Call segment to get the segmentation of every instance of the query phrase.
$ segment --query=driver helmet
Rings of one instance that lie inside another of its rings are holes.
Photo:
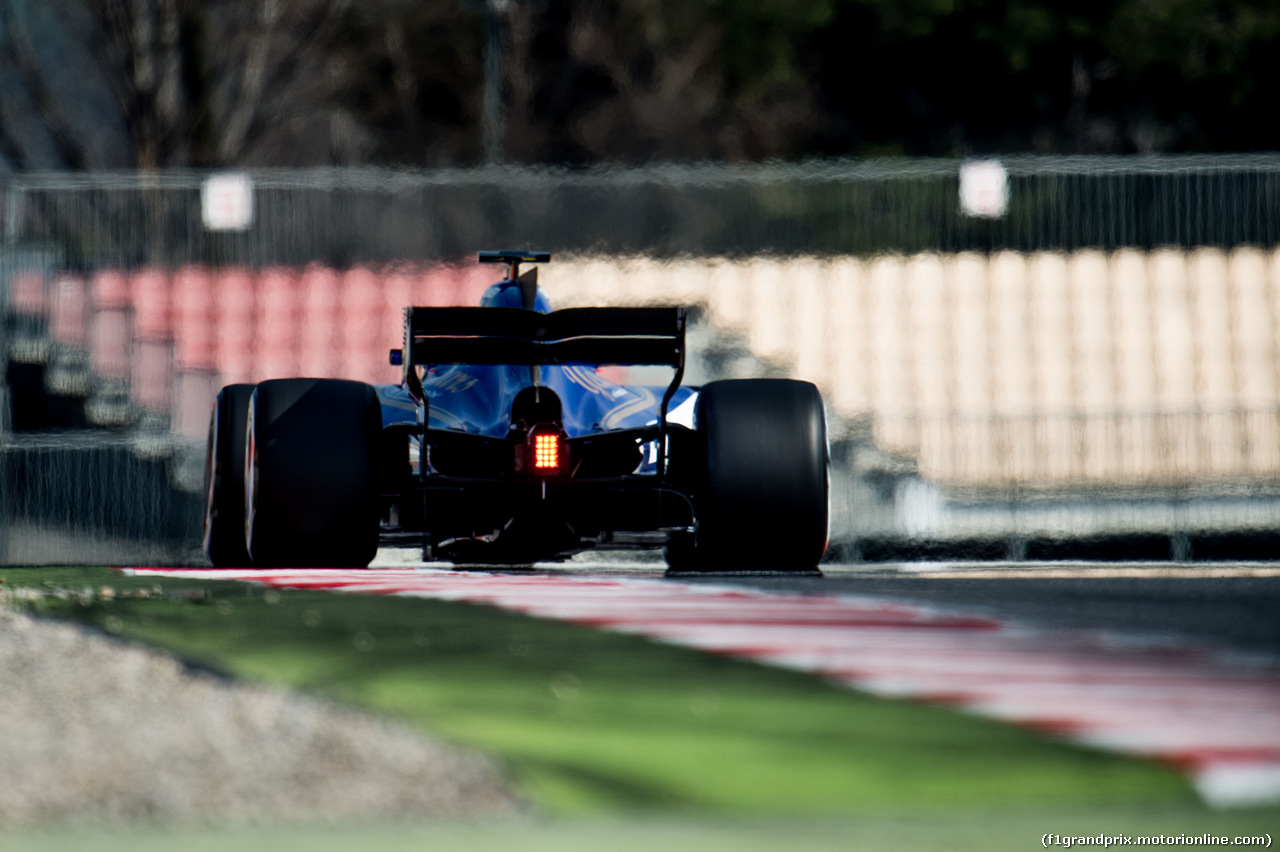
[[[481,307],[510,307],[519,308],[523,307],[520,282],[507,279],[491,285],[484,293],[480,302]],[[535,297],[534,311],[545,314],[551,311],[550,303],[543,291],[539,287]]]

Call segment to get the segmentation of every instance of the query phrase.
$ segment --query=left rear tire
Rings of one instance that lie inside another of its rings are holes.
[[[376,554],[380,527],[380,499],[376,466],[381,428],[381,409],[374,389],[365,383],[328,379],[284,379],[259,382],[250,402],[247,427],[246,536],[249,553],[257,567],[366,567]]]

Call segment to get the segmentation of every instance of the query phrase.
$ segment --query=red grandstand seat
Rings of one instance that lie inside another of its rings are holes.
[[[130,346],[131,332],[128,311],[121,309],[103,309],[95,312],[90,323],[89,348],[89,364],[91,372],[99,377],[126,380],[130,372]]]
[[[49,296],[49,317],[50,335],[55,342],[74,347],[85,348],[88,339],[87,320],[88,306],[87,289],[84,279],[79,276],[71,274],[61,274],[54,280]]]
[[[171,341],[152,338],[139,338],[134,341],[130,388],[131,397],[140,407],[153,411],[167,411],[169,404],[170,382],[172,373],[173,349]]]
[[[230,268],[215,272],[213,279],[214,316],[216,320],[215,331],[215,363],[223,384],[253,381],[255,350],[255,330],[254,326],[255,302],[254,281],[251,273],[246,269]]]
[[[100,377],[124,381],[129,378],[130,341],[132,336],[128,281],[123,272],[113,269],[100,270],[93,276],[90,287],[92,310],[89,322],[89,366],[92,373]]]
[[[339,347],[339,330],[341,321],[338,315],[339,287],[340,277],[334,269],[312,264],[303,271],[300,280],[299,352],[302,369],[307,375],[319,377],[332,377],[338,374],[340,360]]]
[[[413,306],[445,306],[454,304],[452,277],[444,267],[432,266],[420,270],[414,279],[411,293]]]
[[[455,291],[458,305],[478,305],[485,290],[495,282],[494,267],[489,264],[470,263],[456,268],[457,281]]]
[[[172,285],[172,323],[176,349],[175,356],[177,370],[211,370],[215,361],[215,346],[213,276],[205,267],[189,266],[179,269],[174,275]]]
[[[341,377],[374,383],[393,381],[396,372],[388,365],[387,352],[395,342],[395,337],[389,343],[383,336],[383,308],[382,279],[374,272],[366,267],[356,267],[343,274],[340,298],[340,314],[342,318],[342,358]]]
[[[91,284],[91,291],[92,303],[95,310],[112,309],[122,309],[130,307],[130,292],[129,279],[123,271],[116,269],[101,269],[94,274]]]
[[[221,385],[216,370],[216,326],[214,273],[202,266],[184,266],[173,275],[171,312],[174,338],[174,368],[169,397],[169,413],[170,427],[174,434],[196,443],[207,434],[209,415],[216,390]]]
[[[168,339],[172,337],[172,331],[170,311],[170,280],[167,272],[157,269],[145,269],[134,272],[130,277],[130,294],[134,308],[134,333],[136,337],[146,339]]]
[[[48,301],[46,291],[46,278],[42,273],[31,271],[18,271],[13,274],[10,285],[9,300],[9,309],[12,313],[37,318],[45,317],[48,307]]]
[[[298,277],[294,270],[276,266],[260,272],[256,282],[257,309],[255,334],[257,353],[255,380],[300,376],[299,341],[300,308],[298,303],[300,291]]]

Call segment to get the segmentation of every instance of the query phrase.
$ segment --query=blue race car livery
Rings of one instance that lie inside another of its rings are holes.
[[[521,275],[520,264],[549,262],[545,252],[482,251],[480,261],[507,265],[507,276],[490,287],[478,308],[405,308],[405,343],[390,356],[403,370],[399,385],[374,385],[333,379],[297,378],[227,386],[218,394],[211,421],[206,472],[205,553],[215,565],[368,565],[380,546],[421,546],[425,559],[511,565],[558,559],[595,547],[663,547],[672,570],[813,570],[826,549],[829,464],[822,400],[813,384],[793,380],[755,379],[716,381],[699,388],[683,386],[687,310],[677,307],[551,309],[532,269]],[[665,387],[611,382],[609,368],[641,365],[670,367],[672,379]]]

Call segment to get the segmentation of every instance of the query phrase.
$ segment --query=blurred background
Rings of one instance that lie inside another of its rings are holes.
[[[1280,161],[1268,100],[1280,78],[1280,8],[1268,1],[1146,0],[1112,3],[844,0],[414,2],[122,0],[0,0],[0,557],[0,563],[197,563],[205,435],[212,397],[221,384],[301,374],[396,382],[385,353],[400,340],[403,305],[474,304],[494,273],[473,263],[478,248],[539,248],[556,255],[541,279],[555,305],[677,303],[695,306],[693,376],[789,375],[817,382],[828,404],[834,466],[832,559],[1190,559],[1272,557],[1280,543]]]

